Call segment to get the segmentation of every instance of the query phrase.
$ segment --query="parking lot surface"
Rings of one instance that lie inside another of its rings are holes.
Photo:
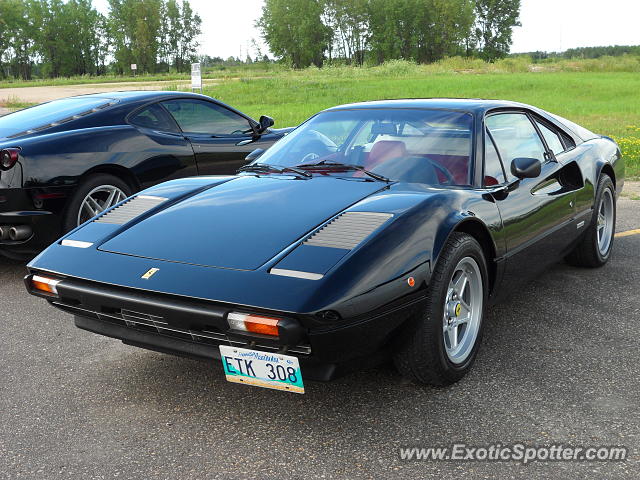
[[[24,264],[0,259],[0,415],[0,478],[169,479],[238,478],[282,479],[287,478],[564,478],[640,478],[640,351],[638,345],[640,318],[640,234],[617,238],[611,262],[600,270],[577,269],[560,263],[516,295],[488,312],[483,344],[472,373],[456,385],[442,389],[420,387],[403,381],[389,365],[357,373],[329,383],[308,383],[305,396],[227,383],[218,362],[201,362],[142,350],[74,328],[71,317],[28,295],[23,287]],[[630,451],[626,462],[535,462],[525,466],[517,462],[401,461],[398,448],[446,446],[456,443],[478,446],[493,444],[562,445],[586,446],[623,445]],[[622,197],[618,205],[618,232],[640,228],[640,201]]]

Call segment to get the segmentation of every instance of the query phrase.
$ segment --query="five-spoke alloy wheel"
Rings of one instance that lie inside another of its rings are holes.
[[[128,196],[119,188],[112,185],[100,185],[91,190],[85,197],[78,212],[77,221],[77,225],[81,225],[88,220],[125,199]]]
[[[457,264],[450,282],[445,301],[443,320],[443,339],[447,356],[452,363],[459,364],[464,362],[468,357],[473,349],[479,331],[483,307],[483,294],[482,277],[477,263],[472,257],[465,257]]]
[[[598,182],[590,224],[586,229],[581,239],[574,249],[566,258],[567,262],[573,265],[583,267],[602,267],[610,257],[613,246],[616,218],[615,187],[611,178],[607,174],[602,174]]]
[[[67,206],[64,217],[64,230],[68,231],[84,223],[98,214],[122,201],[131,195],[135,191],[129,184],[120,178],[110,174],[99,173],[89,176],[81,182]]]
[[[424,310],[406,323],[397,340],[394,355],[394,362],[402,375],[416,382],[437,385],[446,385],[458,381],[469,371],[477,353],[482,335],[484,310],[488,293],[488,271],[483,249],[475,238],[465,233],[453,232],[442,250],[425,291],[426,297]]]

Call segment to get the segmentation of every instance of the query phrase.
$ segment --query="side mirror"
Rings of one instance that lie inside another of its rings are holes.
[[[542,164],[540,160],[533,158],[523,157],[519,157],[514,159],[511,164],[511,173],[516,177],[520,179],[529,178],[536,178],[541,174],[541,170]]]
[[[275,123],[274,119],[268,116],[263,115],[262,117],[261,115],[259,122],[258,133],[262,133],[275,124]]]
[[[249,153],[245,158],[248,164],[249,163],[255,160],[263,154],[266,150],[264,149],[258,148]]]

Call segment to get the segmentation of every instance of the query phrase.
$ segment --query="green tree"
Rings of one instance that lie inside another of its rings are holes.
[[[196,57],[196,53],[198,45],[197,38],[201,31],[201,19],[199,15],[193,11],[188,0],[183,0],[181,11],[181,30],[179,40],[179,54],[176,59],[175,66],[178,71],[190,70],[190,64]]]
[[[12,69],[16,52],[14,47],[18,41],[17,37],[20,23],[22,23],[26,14],[26,5],[21,0],[0,0],[0,62],[1,70],[0,74],[3,77],[15,74]]]
[[[521,25],[519,21],[520,4],[520,0],[476,0],[475,6],[476,20],[475,36],[479,49],[480,56],[487,61],[492,61],[506,56],[509,52],[512,41],[512,31],[513,27]]]
[[[179,46],[181,31],[181,14],[179,5],[176,0],[168,0],[163,6],[162,24],[160,52],[160,56],[165,63],[169,66],[175,66],[176,60],[179,54]]]
[[[91,0],[69,0],[64,7],[68,12],[66,16],[69,20],[70,29],[69,34],[74,37],[73,47],[72,64],[66,67],[66,71],[76,75],[99,74],[107,53],[108,43],[105,33],[105,17],[98,12],[93,6]]]
[[[327,49],[332,38],[330,29],[320,21],[324,10],[324,0],[266,0],[261,17],[256,23],[274,55],[287,61],[295,68],[303,68],[311,65],[322,66],[324,59],[324,53]]]
[[[367,6],[368,0],[325,0],[322,18],[325,25],[329,28],[333,35],[328,51],[330,60],[335,57],[347,59],[359,65],[363,64],[365,51],[368,41],[368,10]]]
[[[474,21],[472,0],[369,0],[369,9],[370,47],[375,60],[380,63],[392,59],[403,59],[421,62],[433,62],[446,56],[459,54],[466,40],[471,34],[471,28]]]
[[[130,72],[130,65],[136,63],[140,72],[157,72],[159,45],[161,27],[160,14],[163,0],[109,0],[110,11],[109,16],[109,31],[113,41],[115,64],[118,73]]]
[[[32,0],[28,5],[28,16],[39,27],[33,31],[33,50],[42,66],[41,70],[43,75],[52,77],[91,74],[98,73],[101,50],[103,41],[100,34],[103,17],[94,9],[90,0],[69,0],[65,3],[61,0]]]

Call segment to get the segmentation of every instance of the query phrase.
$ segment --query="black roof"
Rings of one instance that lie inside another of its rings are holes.
[[[521,103],[503,100],[476,99],[456,98],[426,98],[422,99],[398,99],[371,101],[347,104],[333,107],[326,110],[358,109],[397,108],[421,108],[446,109],[482,113],[488,110],[496,108],[507,108],[511,107],[532,109],[538,111],[535,107]]]
[[[99,93],[81,95],[68,98],[91,98],[102,98],[111,100],[128,101],[132,101],[145,100],[155,98],[171,98],[178,97],[182,98],[187,97],[212,99],[205,95],[190,92],[174,91],[137,90],[133,90],[131,91],[122,91]]]

